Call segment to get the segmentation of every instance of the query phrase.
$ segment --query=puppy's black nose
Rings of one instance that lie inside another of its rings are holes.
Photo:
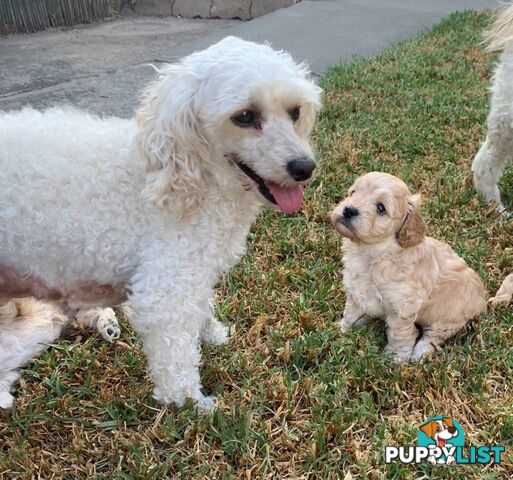
[[[343,211],[342,214],[345,219],[349,219],[353,217],[355,217],[359,215],[359,212],[357,208],[353,206],[346,206]]]
[[[300,158],[294,159],[288,162],[286,167],[288,172],[294,180],[299,181],[307,180],[311,177],[316,165],[313,160],[306,156]]]

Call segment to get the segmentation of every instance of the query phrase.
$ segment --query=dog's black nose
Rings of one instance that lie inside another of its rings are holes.
[[[299,181],[307,180],[311,177],[316,165],[314,161],[307,156],[295,159],[288,162],[286,167],[288,172],[294,180]]]
[[[346,206],[343,210],[342,214],[345,219],[351,219],[349,218],[355,217],[359,215],[359,212],[357,208],[353,206]]]

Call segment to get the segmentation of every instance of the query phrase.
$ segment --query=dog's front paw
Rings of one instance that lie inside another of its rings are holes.
[[[206,343],[216,346],[220,346],[226,344],[229,339],[229,327],[225,325],[218,320],[213,316],[206,321],[201,333],[201,340]]]
[[[362,326],[365,322],[360,319],[359,319],[355,321],[349,321],[344,317],[342,317],[342,318],[336,321],[336,325],[338,326],[341,333],[344,334],[348,333],[353,327],[357,327]]]
[[[399,364],[404,363],[410,361],[412,356],[411,352],[399,352],[392,349],[388,346],[384,348],[384,355],[391,357],[391,362],[394,364]]]
[[[8,412],[8,411],[12,410],[13,405],[14,401],[14,397],[8,392],[7,391],[4,391],[0,392],[0,409],[1,409]]]
[[[500,295],[493,297],[491,297],[487,302],[493,306],[503,305],[508,304],[511,300],[511,295],[507,294],[502,294],[504,295]]]
[[[392,357],[391,362],[394,364],[401,364],[409,362],[411,359],[409,355],[399,354],[394,354]]]
[[[500,220],[505,221],[509,219],[510,215],[506,208],[502,202],[498,202],[496,206],[495,210],[498,215]]]
[[[411,357],[411,361],[421,363],[426,360],[430,354],[435,350],[433,346],[430,342],[421,340],[416,344]]]
[[[195,405],[200,412],[205,413],[211,412],[215,407],[217,399],[215,396],[207,396],[202,394],[200,390],[194,395],[188,394],[183,394],[179,392],[171,392],[167,393],[161,389],[155,387],[153,394],[153,398],[159,403],[165,405],[173,405],[178,408],[182,408],[188,406]]]
[[[345,316],[335,322],[337,324],[342,334],[347,333],[350,329],[355,328],[361,328],[365,326],[368,322],[369,318],[363,315],[354,320],[348,321]]]
[[[208,413],[213,411],[215,407],[217,401],[217,397],[213,396],[203,396],[199,398],[198,398],[196,402],[197,407],[200,412],[204,413]]]
[[[121,331],[119,324],[116,318],[115,313],[112,309],[108,308],[106,309],[102,309],[98,316],[96,327],[98,331],[104,339],[111,343],[118,339],[119,339]]]
[[[343,316],[342,318],[336,321],[336,324],[342,334],[346,334],[350,329],[352,327],[345,322]]]

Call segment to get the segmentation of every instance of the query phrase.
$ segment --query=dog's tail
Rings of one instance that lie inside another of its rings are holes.
[[[487,44],[487,51],[497,51],[505,49],[509,45],[513,45],[513,4],[511,4],[500,13],[489,30],[485,32],[485,40]]]

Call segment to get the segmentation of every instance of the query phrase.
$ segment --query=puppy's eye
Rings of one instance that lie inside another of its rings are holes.
[[[244,128],[250,127],[254,125],[255,124],[256,116],[255,112],[251,110],[246,110],[232,117],[232,121],[237,125]]]
[[[295,122],[299,119],[300,115],[300,111],[301,111],[299,106],[297,106],[295,107],[289,111],[289,115],[293,122]]]
[[[349,191],[349,196],[351,196],[355,193],[355,189],[353,189]]]
[[[377,213],[381,215],[385,214],[386,212],[385,206],[380,202],[381,203],[377,203],[376,206]]]

